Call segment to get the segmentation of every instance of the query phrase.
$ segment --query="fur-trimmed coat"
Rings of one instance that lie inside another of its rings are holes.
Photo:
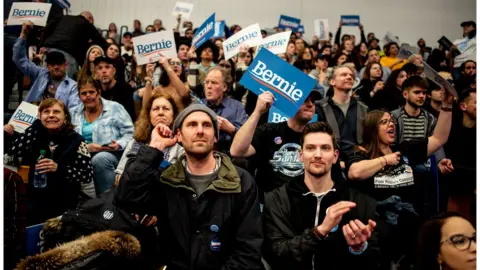
[[[141,249],[139,241],[133,236],[124,232],[107,230],[109,231],[98,232],[78,239],[59,246],[43,253],[29,257],[19,262],[16,269],[20,270],[67,269],[135,269],[136,262],[140,256]]]

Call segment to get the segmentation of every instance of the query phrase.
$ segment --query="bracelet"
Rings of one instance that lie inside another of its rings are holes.
[[[349,252],[354,255],[361,255],[368,247],[368,241],[366,241],[362,244],[362,248],[361,246],[360,250],[355,251],[350,245],[349,247]]]
[[[146,77],[144,78],[145,82],[149,82],[148,81],[152,82],[152,78],[148,77]]]
[[[451,107],[441,107],[441,109],[442,111],[451,112],[453,111],[453,108]]]
[[[386,166],[388,163],[385,157],[383,156],[379,157],[382,158],[385,160],[385,165],[382,166]]]

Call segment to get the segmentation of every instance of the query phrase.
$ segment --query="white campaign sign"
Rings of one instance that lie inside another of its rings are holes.
[[[314,35],[316,35],[319,39],[321,41],[329,40],[329,34],[328,19],[316,19],[318,20],[314,20]]]
[[[226,61],[227,60],[236,55],[239,51],[240,46],[245,45],[251,47],[259,45],[262,43],[262,37],[259,25],[260,24],[256,23],[245,28],[240,31],[223,42],[224,56]]]
[[[174,35],[173,31],[162,31],[153,33],[133,38],[133,43],[138,65],[142,65],[159,61],[161,55],[170,58],[177,57],[177,53]]]
[[[177,16],[178,16],[180,13],[183,18],[188,19],[190,16],[192,12],[193,8],[194,5],[190,3],[180,2],[176,2],[176,4],[172,13],[172,15]]]
[[[453,96],[457,98],[458,98],[458,94],[454,87],[446,80],[424,61],[422,61],[424,66],[424,72],[425,76],[436,84],[440,87],[448,91]]]
[[[385,44],[392,42],[395,42],[400,45],[400,43],[399,39],[398,39],[389,31],[387,31],[387,32],[383,40],[384,40]]]
[[[290,37],[292,31],[286,31],[288,32],[284,32],[269,36],[263,39],[262,44],[258,47],[262,47],[269,50],[271,52],[275,54],[278,54],[285,53],[287,48]]]
[[[46,26],[48,16],[51,8],[51,4],[43,3],[28,3],[24,2],[20,3],[16,2],[12,4],[8,19],[7,25],[22,25],[23,22],[30,21],[35,25],[40,26]]]
[[[24,133],[27,128],[30,127],[33,122],[37,119],[38,111],[38,106],[31,104],[27,102],[23,101],[16,110],[10,120],[8,124],[10,124],[14,126],[15,131],[20,133]]]

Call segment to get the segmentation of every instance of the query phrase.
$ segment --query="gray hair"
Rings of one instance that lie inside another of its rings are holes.
[[[222,80],[224,85],[228,87],[227,88],[230,86],[233,80],[231,74],[230,75],[230,70],[226,70],[226,69],[219,66],[214,66],[216,67],[211,68],[206,75],[207,75],[210,73],[215,71],[219,71],[222,75]]]

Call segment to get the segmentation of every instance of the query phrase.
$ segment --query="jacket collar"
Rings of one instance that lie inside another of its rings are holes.
[[[241,180],[236,168],[230,160],[225,154],[218,152],[214,153],[221,156],[221,164],[217,176],[207,188],[206,190],[213,190],[222,193],[241,193]],[[177,188],[183,188],[195,192],[186,178],[185,169],[183,165],[183,160],[187,157],[183,154],[179,160],[163,172],[159,182]]]

